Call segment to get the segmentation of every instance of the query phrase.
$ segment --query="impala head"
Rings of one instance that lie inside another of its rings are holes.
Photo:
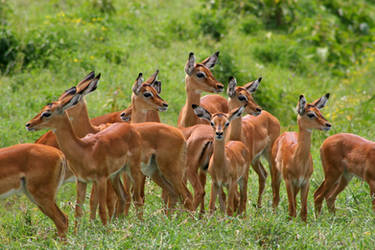
[[[260,114],[262,110],[260,106],[259,107],[252,97],[252,93],[254,93],[257,89],[262,79],[261,77],[256,80],[246,84],[247,85],[241,86],[237,86],[237,83],[235,78],[230,76],[227,91],[227,93],[229,97],[229,106],[232,108],[243,106],[246,106],[245,111],[248,114],[256,116]]]
[[[189,83],[191,89],[193,89],[196,91],[204,91],[208,92],[217,93],[223,92],[224,88],[224,85],[216,80],[211,71],[217,62],[219,54],[219,50],[211,56],[207,58],[200,63],[196,63],[194,53],[190,52],[188,60],[185,66],[186,78],[186,82]]]
[[[322,97],[318,99],[312,103],[307,103],[306,99],[305,99],[304,95],[300,95],[299,100],[297,107],[298,116],[297,121],[298,119],[299,126],[309,130],[314,129],[324,130],[327,131],[331,129],[331,125],[322,115],[320,111],[326,104],[329,98],[330,94],[328,93]]]
[[[215,132],[215,139],[220,141],[224,139],[224,133],[227,128],[233,119],[240,118],[246,106],[242,106],[232,111],[228,114],[222,113],[216,113],[212,115],[205,109],[204,108],[194,104],[192,106],[194,112],[198,117],[206,120],[210,122],[211,125]]]
[[[66,94],[64,98],[59,98],[59,100],[55,102],[50,103],[43,107],[41,111],[32,119],[26,124],[26,129],[29,131],[35,131],[40,130],[46,128],[56,128],[55,124],[59,122],[60,119],[63,119],[65,110],[70,108],[78,103],[82,97],[81,95],[76,93],[75,87],[70,89],[69,94]]]
[[[131,121],[132,107],[130,104],[120,115],[121,119],[124,121],[129,122]]]
[[[166,103],[159,95],[161,91],[161,82],[157,80],[157,76],[159,72],[158,69],[151,77],[144,82],[142,77],[142,73],[139,74],[133,86],[133,91],[132,100],[133,104],[137,106],[138,109],[147,110],[166,111],[168,107],[167,101]]]

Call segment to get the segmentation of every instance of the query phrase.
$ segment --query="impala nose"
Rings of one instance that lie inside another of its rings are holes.
[[[167,103],[163,103],[163,107],[166,107],[167,109],[168,105]]]
[[[332,125],[330,123],[326,123],[325,126],[330,128]]]
[[[217,137],[218,136],[222,136],[223,134],[223,132],[216,132]]]
[[[220,83],[219,82],[216,86],[218,91],[221,92],[224,90],[224,85]]]
[[[256,108],[256,111],[259,113],[261,113],[262,109],[260,108]]]
[[[30,125],[32,124],[28,123],[24,126],[26,126],[26,128],[30,127]]]

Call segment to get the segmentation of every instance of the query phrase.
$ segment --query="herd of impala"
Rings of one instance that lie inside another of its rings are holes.
[[[200,63],[196,63],[194,54],[190,53],[185,67],[186,101],[178,117],[178,128],[160,123],[158,111],[167,111],[168,105],[160,96],[162,83],[157,79],[158,71],[145,81],[140,72],[132,88],[131,105],[125,110],[90,119],[84,97],[96,89],[100,76],[92,72],[75,86],[67,90],[55,101],[46,105],[37,115],[26,124],[27,130],[52,129],[34,143],[14,145],[0,150],[0,199],[21,191],[49,217],[54,221],[59,236],[64,237],[68,229],[68,219],[56,204],[56,194],[61,184],[75,180],[77,185],[77,192],[75,229],[77,229],[79,219],[83,214],[82,208],[88,182],[93,182],[90,199],[90,217],[94,220],[98,205],[101,222],[105,225],[109,218],[127,215],[132,201],[136,208],[138,217],[142,219],[142,207],[145,201],[144,187],[146,175],[162,188],[162,198],[167,208],[165,212],[170,213],[179,200],[187,210],[194,211],[200,206],[200,212],[204,213],[205,207],[204,202],[206,174],[210,174],[212,181],[209,208],[211,214],[215,209],[215,202],[218,195],[221,210],[229,215],[245,213],[246,209],[249,166],[258,174],[259,188],[257,204],[260,208],[267,175],[260,159],[261,155],[268,161],[272,182],[274,210],[279,202],[279,189],[282,176],[285,181],[289,204],[289,216],[296,217],[296,195],[301,190],[301,219],[307,221],[307,200],[309,189],[309,180],[313,171],[313,163],[310,151],[312,129],[329,130],[332,126],[319,111],[327,104],[329,93],[309,104],[302,94],[299,98],[297,107],[299,132],[286,132],[280,135],[280,125],[278,119],[258,106],[251,95],[257,90],[262,78],[238,87],[235,77],[230,77],[227,90],[228,100],[219,95],[207,95],[201,98],[201,92],[219,93],[224,90],[224,85],[216,80],[211,71],[217,62],[219,51]],[[330,211],[334,211],[335,199],[354,175],[366,181],[370,187],[373,207],[375,211],[375,143],[352,134],[341,133],[328,137],[322,144],[320,152],[325,179],[314,194],[315,210],[319,215],[324,198]],[[193,196],[187,187],[188,180],[195,191]]]

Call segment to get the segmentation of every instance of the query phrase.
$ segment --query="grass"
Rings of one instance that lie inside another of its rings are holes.
[[[31,133],[26,131],[23,126],[48,102],[55,99],[61,92],[77,82],[91,70],[103,73],[98,90],[86,98],[91,117],[126,108],[130,101],[131,87],[139,72],[150,76],[158,67],[163,84],[161,96],[169,103],[169,111],[161,114],[162,121],[176,126],[178,113],[184,103],[185,96],[183,68],[190,51],[194,51],[200,61],[217,50],[221,51],[219,62],[214,71],[215,76],[225,84],[230,75],[235,75],[240,85],[261,76],[263,80],[255,96],[256,101],[265,109],[273,113],[281,122],[283,131],[297,129],[295,108],[299,94],[304,93],[310,102],[328,92],[332,94],[327,106],[322,112],[333,125],[333,129],[328,133],[314,131],[312,150],[314,168],[308,202],[308,224],[303,223],[299,218],[289,221],[287,217],[287,199],[284,184],[281,189],[281,201],[277,214],[273,213],[271,207],[272,194],[269,177],[263,199],[263,208],[255,209],[258,186],[256,174],[252,171],[249,178],[247,218],[229,218],[218,212],[212,216],[206,215],[201,219],[184,213],[177,213],[169,218],[163,215],[159,188],[151,182],[147,186],[144,221],[137,221],[133,209],[129,217],[115,221],[106,227],[102,226],[99,220],[91,222],[88,218],[88,202],[85,203],[85,215],[77,234],[73,233],[75,184],[66,184],[59,190],[58,205],[69,216],[70,226],[67,242],[63,243],[55,239],[55,228],[52,222],[24,197],[13,197],[0,201],[0,248],[211,248],[369,248],[375,244],[374,224],[375,220],[367,184],[356,179],[340,194],[336,203],[338,209],[336,215],[329,214],[324,206],[322,216],[317,219],[313,216],[313,193],[324,178],[318,153],[320,144],[330,135],[341,132],[352,132],[374,141],[374,107],[375,50],[370,47],[363,51],[362,57],[337,74],[331,71],[329,62],[317,60],[309,54],[317,48],[307,46],[299,40],[293,41],[287,33],[262,27],[250,28],[253,33],[243,33],[242,22],[249,26],[252,19],[221,21],[220,29],[227,28],[218,40],[200,27],[207,22],[214,22],[212,18],[197,20],[202,2],[195,0],[183,1],[113,1],[114,13],[102,12],[103,6],[93,4],[107,1],[35,1],[17,0],[3,4],[8,11],[2,16],[2,29],[11,33],[15,40],[14,59],[0,75],[0,116],[0,146],[4,147],[19,143],[32,142],[45,132]],[[207,184],[206,195],[211,190]],[[214,23],[209,29],[215,29]]]

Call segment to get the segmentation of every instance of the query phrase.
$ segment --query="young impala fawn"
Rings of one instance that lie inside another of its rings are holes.
[[[240,188],[240,203],[238,211],[238,215],[246,211],[247,188],[249,167],[251,160],[250,154],[246,146],[240,141],[230,141],[225,144],[225,132],[232,120],[240,118],[245,106],[243,106],[234,110],[230,114],[218,113],[211,115],[208,111],[201,107],[193,104],[194,111],[197,116],[210,122],[215,134],[213,145],[213,153],[209,162],[208,171],[212,178],[211,193],[209,206],[211,214],[215,209],[216,198],[219,192],[223,192],[223,185],[228,189],[228,200],[226,206],[226,211],[229,216],[232,216],[235,211],[235,206],[237,190],[237,184]],[[226,202],[223,195],[219,195],[220,205],[222,212],[224,212]]]
[[[309,180],[313,171],[313,163],[310,151],[311,143],[311,134],[313,129],[325,130],[326,131],[331,128],[331,124],[320,114],[320,109],[324,107],[329,97],[329,93],[322,97],[311,104],[307,104],[304,95],[300,96],[297,108],[298,114],[297,120],[299,128],[299,132],[286,132],[280,135],[276,140],[272,149],[272,158],[273,162],[271,175],[272,179],[273,199],[273,207],[275,210],[279,202],[279,191],[281,175],[285,181],[289,205],[289,217],[296,217],[296,195],[301,189],[301,217],[303,221],[307,221],[307,200],[309,188]]]
[[[200,96],[203,91],[214,93],[221,93],[224,89],[224,85],[216,80],[210,69],[214,67],[218,60],[219,52],[217,52],[200,63],[196,63],[194,54],[191,52],[185,67],[186,76],[185,79],[186,84],[185,86],[187,95],[185,104],[181,110],[178,119],[178,127],[188,127],[200,123],[207,124],[207,122],[196,117],[192,108],[192,104],[200,105],[212,113],[222,112],[227,113],[228,109],[227,101],[224,97],[217,95],[209,95],[202,98]]]
[[[20,144],[0,149],[0,199],[5,198],[17,192],[23,192],[29,199],[32,203],[36,204],[43,213],[53,220],[56,226],[59,237],[64,237],[68,229],[68,218],[59,208],[56,203],[56,197],[57,191],[64,179],[64,175],[67,168],[67,163],[65,157],[62,152],[55,148],[48,146],[36,144]]]
[[[99,212],[101,220],[104,226],[107,222],[106,199],[106,190],[108,177],[112,180],[112,185],[120,201],[118,213],[124,210],[125,206],[126,198],[120,179],[120,173],[124,170],[129,172],[134,182],[134,194],[137,208],[143,205],[140,195],[140,190],[139,185],[141,176],[139,174],[140,162],[141,140],[139,133],[130,125],[126,123],[116,123],[95,134],[90,134],[81,139],[76,136],[74,132],[68,116],[64,111],[78,103],[82,95],[73,91],[66,97],[56,102],[49,104],[42,109],[41,112],[26,124],[26,128],[30,131],[38,130],[48,128],[54,129],[58,143],[68,160],[71,168],[77,179],[77,195],[76,218],[82,217],[82,207],[85,196],[87,182],[92,181],[96,182],[97,188],[97,196],[99,200]],[[90,86],[91,91],[96,88],[96,82],[93,82],[93,86]]]
[[[194,126],[182,129],[187,140],[187,177],[194,189],[194,205],[195,209],[200,203],[200,210],[202,214],[204,211],[204,197],[205,195],[204,188],[206,181],[206,176],[209,160],[211,157],[213,150],[214,133],[210,125],[199,124]],[[241,104],[246,107],[244,112],[251,115],[259,115],[261,109],[255,102],[251,95],[245,91],[243,94],[238,94],[236,98],[238,98]],[[232,121],[230,128],[239,122],[241,125],[241,119],[236,119]],[[247,140],[253,142],[250,138],[246,137],[243,141],[247,146]],[[240,139],[234,138],[234,140],[242,140],[240,135]],[[241,127],[238,128],[241,132]]]
[[[335,212],[335,201],[337,196],[348,184],[353,176],[357,176],[369,184],[373,210],[375,210],[375,143],[353,134],[345,133],[341,133],[329,137],[324,141],[320,149],[320,154],[325,177],[323,182],[314,194],[315,211],[317,216],[320,214],[323,200],[326,199],[328,208],[331,212]]]
[[[262,196],[265,186],[267,175],[259,157],[264,156],[269,163],[269,167],[271,170],[271,151],[273,143],[280,134],[280,124],[277,118],[265,111],[260,112],[260,109],[257,115],[251,114],[245,116],[241,119],[237,119],[233,121],[227,134],[229,135],[229,140],[240,140],[245,143],[253,159],[251,164],[258,176],[259,186],[257,206],[261,207]],[[229,109],[232,110],[239,107],[249,100],[253,100],[252,95],[257,89],[262,79],[261,77],[254,81],[248,83],[243,86],[237,86],[237,80],[232,76],[229,80],[227,91]]]

